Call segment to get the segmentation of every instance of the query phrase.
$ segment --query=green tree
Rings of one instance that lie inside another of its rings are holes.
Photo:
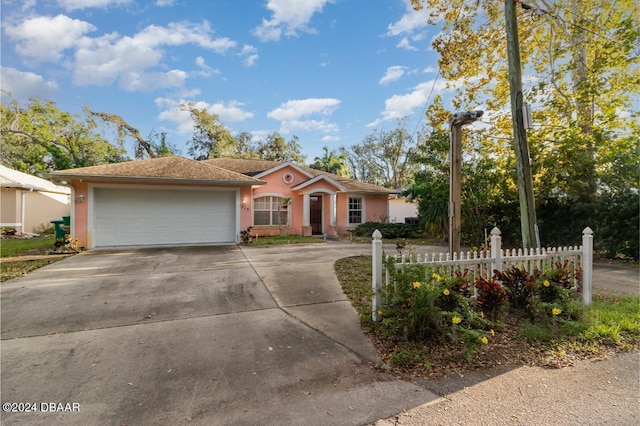
[[[57,170],[117,162],[126,160],[125,151],[122,144],[113,145],[104,139],[95,121],[88,115],[80,116],[61,111],[53,101],[45,101],[35,98],[30,99],[24,107],[10,97],[8,102],[0,105],[0,161],[8,167],[31,174],[39,174]]]
[[[348,155],[344,152],[339,154],[333,151],[330,152],[328,147],[324,146],[323,149],[324,153],[322,157],[315,157],[314,162],[310,167],[319,170],[321,170],[341,176],[346,177],[350,177],[350,173],[348,159]]]
[[[286,141],[279,133],[274,131],[263,141],[258,143],[256,150],[259,158],[266,160],[279,161],[291,161],[300,164],[304,164],[306,158],[302,153],[302,148],[298,141],[298,137],[294,135],[290,141]]]
[[[417,202],[420,225],[431,235],[445,238],[448,232],[449,170],[447,155],[449,151],[449,134],[441,130],[432,130],[424,139],[420,141],[412,157],[413,162],[421,165],[420,170],[415,173],[413,183],[404,194],[412,201]]]
[[[411,150],[414,145],[412,136],[406,127],[406,120],[399,120],[395,129],[389,131],[384,129],[376,130],[367,136],[360,144],[351,146],[348,150],[343,150],[342,154],[347,153],[352,175],[355,179],[391,188],[403,188],[411,182],[414,170],[413,166],[409,159]]]
[[[133,139],[134,145],[134,157],[137,159],[143,159],[174,155],[178,152],[177,148],[166,141],[166,132],[157,133],[152,131],[147,139],[143,138],[138,129],[130,125],[120,115],[109,113],[92,111],[88,108],[84,109],[89,116],[100,119],[103,123],[116,129],[116,136],[118,144],[123,145],[127,138]]]
[[[233,156],[239,158],[258,158],[257,148],[255,143],[253,142],[253,138],[251,134],[247,132],[241,132],[235,137],[236,143],[236,147]]]
[[[633,96],[640,91],[639,50],[640,27],[633,21],[638,5],[630,0],[603,2],[591,0],[528,1],[529,9],[519,9],[519,37],[525,77],[530,76],[525,87],[525,100],[533,104],[535,128],[529,134],[536,192],[544,195],[552,193],[581,202],[591,202],[611,172],[611,164],[621,165],[629,160],[624,148],[630,139],[637,141],[640,135]],[[440,54],[439,63],[442,76],[449,82],[460,82],[453,103],[455,108],[472,107],[485,102],[493,117],[492,137],[511,138],[511,118],[508,112],[509,91],[503,2],[484,0],[475,2],[435,0],[411,0],[415,8],[430,8],[433,23],[441,23],[443,31],[433,42],[434,49]],[[486,140],[486,149],[502,144]]]
[[[192,138],[189,143],[189,153],[195,160],[202,160],[210,158],[233,157],[237,150],[237,142],[230,132],[219,120],[218,116],[207,111],[206,108],[198,108],[195,103],[190,102],[186,104],[181,105],[181,109],[189,112],[194,124],[194,129]]]

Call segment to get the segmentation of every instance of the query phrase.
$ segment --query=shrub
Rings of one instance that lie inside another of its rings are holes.
[[[382,234],[384,238],[391,239],[412,237],[418,230],[416,225],[400,223],[367,222],[359,225],[354,231],[354,236],[366,237],[370,237],[377,228]]]
[[[456,342],[461,341],[464,345],[463,355],[468,359],[473,356],[478,348],[488,343],[487,330],[491,329],[491,323],[485,320],[472,309],[471,301],[465,294],[469,294],[470,280],[464,273],[451,278],[443,279],[440,275],[426,270],[425,265],[413,264],[397,270],[389,264],[389,271],[394,282],[393,289],[387,289],[383,295],[388,302],[387,308],[382,314],[382,319],[377,331],[386,337],[411,341],[429,341],[434,342],[444,338]],[[402,363],[407,361],[400,353],[398,362]]]
[[[54,225],[50,223],[47,223],[43,222],[34,229],[35,233],[43,235],[53,235],[55,231],[54,229]]]
[[[536,282],[540,275],[540,272],[536,270],[532,275],[525,270],[514,266],[505,271],[494,271],[494,278],[499,281],[505,288],[510,307],[515,310],[523,310],[527,311],[530,309],[531,299],[535,293]]]
[[[499,282],[492,278],[486,279],[480,276],[476,278],[475,286],[478,291],[477,298],[478,306],[484,314],[485,314],[493,321],[497,320],[497,315],[507,299],[506,291],[504,290]]]

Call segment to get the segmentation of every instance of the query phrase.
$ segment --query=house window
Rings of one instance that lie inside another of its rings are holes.
[[[254,226],[276,226],[287,225],[288,222],[289,206],[283,204],[285,200],[284,198],[272,196],[267,196],[263,197],[254,198]]]
[[[348,202],[348,214],[349,224],[354,225],[363,223],[363,197],[349,197]]]

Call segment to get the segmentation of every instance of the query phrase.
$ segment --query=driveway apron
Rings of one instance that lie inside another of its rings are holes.
[[[303,246],[260,249],[252,247],[208,246],[89,251],[41,269],[25,277],[4,283],[1,288],[2,345],[1,349],[2,403],[28,403],[32,412],[3,412],[1,424],[71,425],[206,424],[237,425],[292,424],[322,425],[364,424],[437,399],[435,395],[418,386],[389,377],[373,368],[378,361],[372,346],[359,329],[357,317],[340,288],[333,272],[333,260],[348,255],[338,247],[322,244],[317,247]]]

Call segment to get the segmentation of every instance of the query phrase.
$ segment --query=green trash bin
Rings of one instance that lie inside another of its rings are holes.
[[[50,223],[54,224],[55,230],[55,238],[58,239],[64,238],[66,234],[62,227],[64,224],[64,220],[62,219],[57,219],[55,220],[51,220]]]
[[[70,226],[70,216],[63,216],[62,219],[64,223],[64,226]]]

